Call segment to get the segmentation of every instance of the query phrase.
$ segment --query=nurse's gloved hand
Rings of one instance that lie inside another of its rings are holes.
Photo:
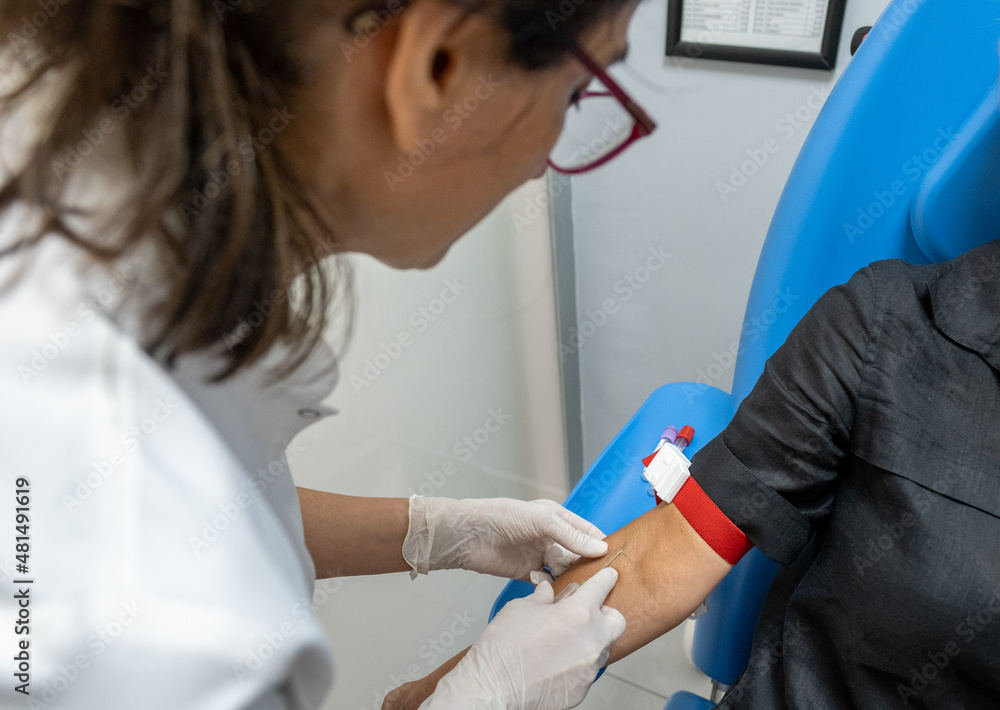
[[[497,615],[455,668],[438,682],[435,692],[420,705],[420,710],[561,710],[574,707],[583,701],[598,672],[608,659],[611,644],[624,633],[626,622],[621,613],[602,604],[618,579],[616,569],[608,567],[599,571],[582,586],[571,585],[554,601],[552,585],[542,581],[530,596],[510,601]]]
[[[595,526],[551,500],[528,502],[505,498],[461,500],[414,495],[409,498],[409,528],[403,544],[403,557],[412,568],[411,577],[438,569],[465,569],[498,576],[528,581],[531,572],[547,567],[557,576],[581,557],[600,557],[608,552],[604,534]]]

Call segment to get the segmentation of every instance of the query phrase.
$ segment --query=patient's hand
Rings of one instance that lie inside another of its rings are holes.
[[[703,541],[672,504],[661,504],[606,538],[609,548],[605,557],[578,560],[552,584],[557,595],[570,584],[584,582],[608,562],[619,572],[619,580],[605,601],[606,605],[621,612],[628,622],[625,632],[612,646],[608,663],[614,662],[678,625],[694,611],[732,567]],[[388,695],[383,704],[383,710],[415,710],[435,691],[438,680],[453,668],[464,655],[465,650],[425,678],[399,687]],[[622,554],[612,560],[620,549]]]
[[[422,702],[433,693],[437,683],[428,684],[427,678],[409,682],[394,689],[386,695],[381,706],[382,710],[417,710]]]
[[[438,681],[446,674],[452,670],[465,655],[469,649],[465,649],[434,671],[423,678],[400,686],[389,693],[385,698],[382,705],[382,710],[416,710],[435,691]]]

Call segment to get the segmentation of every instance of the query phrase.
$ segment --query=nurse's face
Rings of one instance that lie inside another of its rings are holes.
[[[459,5],[442,0],[416,0],[403,11],[369,26],[368,36],[348,34],[333,21],[312,30],[299,52],[308,70],[306,84],[288,103],[295,118],[279,139],[304,183],[318,201],[342,250],[364,252],[395,268],[429,267],[441,260],[452,244],[525,180],[543,175],[572,98],[592,77],[572,56],[542,71],[528,71],[506,61],[506,37],[499,25],[480,15],[465,16]],[[627,28],[638,0],[632,0],[579,43],[604,67],[624,56]]]

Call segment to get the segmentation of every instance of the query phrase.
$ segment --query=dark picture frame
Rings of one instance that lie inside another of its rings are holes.
[[[791,50],[754,45],[754,35],[746,33],[747,43],[724,43],[715,41],[722,32],[709,29],[701,30],[699,41],[682,40],[682,34],[685,5],[696,5],[699,0],[668,0],[666,55],[684,57],[692,59],[712,59],[828,70],[834,70],[843,24],[846,0],[816,0],[826,2],[825,22],[817,52]],[[733,0],[733,4],[751,5],[751,0]],[[770,0],[756,0],[755,6],[759,12],[760,5]]]

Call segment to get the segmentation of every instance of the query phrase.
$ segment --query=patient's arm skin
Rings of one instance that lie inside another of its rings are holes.
[[[382,710],[417,710],[421,704],[435,691],[438,681],[455,667],[466,654],[469,648],[466,648],[423,678],[412,682],[406,683],[392,690],[385,696],[382,706]]]
[[[627,623],[626,632],[612,645],[609,663],[619,660],[678,625],[693,612],[730,570],[731,566],[704,542],[673,505],[663,503],[606,538],[609,545],[608,553],[603,558],[581,559],[555,581],[553,586],[557,594],[570,583],[586,581],[620,550],[624,550],[611,564],[619,573],[619,580],[604,603],[624,614]],[[423,679],[402,686],[388,695],[383,706],[384,710],[416,709],[434,690],[439,679],[465,655],[464,651]]]
[[[586,580],[620,549],[624,551],[610,564],[619,571],[619,580],[604,604],[620,611],[627,620],[626,632],[612,645],[609,663],[613,663],[677,626],[692,613],[733,567],[717,554],[696,532],[673,504],[661,504],[607,538],[610,549],[605,558],[581,560],[559,577],[554,586],[557,593],[568,584]]]

